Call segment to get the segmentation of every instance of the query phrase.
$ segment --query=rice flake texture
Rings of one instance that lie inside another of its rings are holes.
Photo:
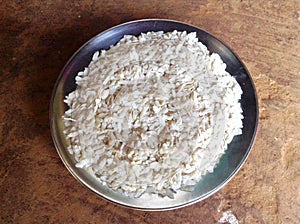
[[[147,192],[153,193],[173,198],[176,191],[192,188],[208,172],[213,172],[214,168],[234,136],[242,133],[242,111],[239,101],[241,97],[242,91],[235,78],[225,71],[226,66],[218,54],[212,53],[198,40],[195,33],[173,31],[168,33],[158,32],[143,33],[137,37],[128,35],[124,37],[107,51],[95,52],[89,66],[76,76],[77,89],[66,96],[64,101],[69,107],[63,117],[65,128],[64,132],[69,143],[68,151],[74,156],[77,162],[76,167],[88,170],[95,174],[104,185],[129,197],[138,197]]]

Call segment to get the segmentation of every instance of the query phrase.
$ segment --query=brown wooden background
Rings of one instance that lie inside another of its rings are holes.
[[[300,96],[300,4],[299,0],[279,1],[236,1],[196,1],[157,0],[153,1],[91,1],[87,0],[77,1],[0,0],[0,223],[171,223],[217,223],[223,211],[231,210],[241,223],[300,223],[300,217],[300,172],[300,148]],[[260,123],[256,141],[251,154],[244,166],[231,182],[215,195],[194,205],[173,211],[159,212],[142,212],[119,207],[99,198],[81,185],[70,175],[58,157],[50,136],[48,117],[49,100],[54,83],[60,71],[69,58],[79,47],[96,34],[117,24],[141,18],[162,18],[173,19],[193,24],[208,31],[229,45],[240,57],[249,69],[258,91],[260,108]]]

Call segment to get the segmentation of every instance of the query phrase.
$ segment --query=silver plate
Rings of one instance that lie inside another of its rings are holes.
[[[258,113],[257,98],[255,88],[251,78],[245,66],[236,55],[224,43],[205,31],[190,25],[176,21],[155,19],[148,19],[129,22],[112,28],[101,33],[90,40],[79,49],[71,58],[67,63],[60,74],[53,91],[50,107],[50,124],[52,137],[57,151],[63,162],[72,175],[82,184],[98,195],[108,200],[117,204],[136,209],[145,210],[168,210],[182,207],[202,200],[213,194],[223,187],[237,172],[245,161],[249,154],[255,137],[258,120]],[[88,172],[82,169],[75,168],[75,159],[68,153],[66,139],[63,133],[64,126],[63,125],[62,116],[67,108],[63,101],[64,97],[76,88],[75,81],[75,77],[79,71],[81,71],[88,66],[94,52],[103,49],[107,49],[112,45],[116,44],[124,35],[138,35],[143,32],[154,31],[162,31],[168,32],[174,30],[192,32],[196,32],[199,40],[206,45],[210,52],[218,53],[227,65],[227,71],[236,78],[243,91],[241,102],[244,117],[243,122],[243,134],[235,137],[229,146],[226,152],[221,158],[213,173],[206,174],[192,192],[179,192],[175,194],[175,199],[171,199],[167,197],[162,198],[156,195],[151,195],[145,194],[141,197],[137,199],[131,199],[113,191],[102,185],[100,181]]]

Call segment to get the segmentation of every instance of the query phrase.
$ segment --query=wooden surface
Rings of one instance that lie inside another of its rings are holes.
[[[300,171],[299,157],[300,139],[300,102],[300,59],[300,2],[296,0],[282,1],[185,1],[167,0],[145,1],[57,1],[31,1],[3,0],[0,5],[0,165],[0,223],[171,223],[219,223],[223,211],[232,211],[240,223],[300,223]],[[180,20],[203,28],[228,44],[240,57],[248,68],[254,80],[258,92],[260,108],[260,124],[255,144],[247,161],[239,173],[220,191],[202,202],[177,210],[162,212],[149,212],[135,211],[114,205],[98,197],[77,182],[63,165],[55,149],[50,136],[48,117],[49,102],[52,89],[60,71],[69,58],[79,47],[96,34],[117,24],[140,18],[164,18]]]

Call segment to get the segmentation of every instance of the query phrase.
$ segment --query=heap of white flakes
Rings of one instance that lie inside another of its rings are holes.
[[[168,33],[156,32],[143,33],[139,36],[126,36],[108,50],[95,53],[88,67],[77,75],[76,79],[77,89],[65,97],[65,102],[69,107],[63,117],[65,128],[64,132],[70,144],[68,150],[75,158],[77,162],[77,167],[91,170],[101,181],[112,189],[131,197],[138,197],[146,192],[156,193],[173,197],[173,192],[193,186],[208,172],[212,172],[219,159],[235,135],[241,134],[243,116],[239,101],[241,97],[242,91],[235,79],[225,71],[226,66],[217,54],[210,54],[207,49],[196,37],[195,33],[173,31]]]

